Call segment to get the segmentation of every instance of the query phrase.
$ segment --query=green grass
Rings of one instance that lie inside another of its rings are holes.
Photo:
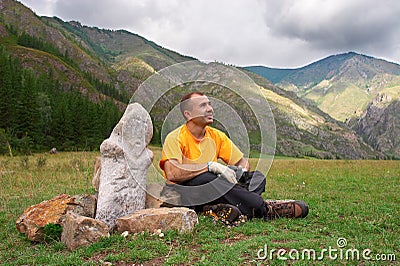
[[[51,198],[61,193],[71,194],[92,193],[91,182],[94,159],[99,153],[80,153],[38,154],[27,157],[0,157],[0,265],[100,265],[107,262],[117,265],[285,265],[344,265],[379,265],[384,263],[377,261],[336,259],[332,261],[326,253],[323,260],[278,260],[276,250],[273,258],[259,259],[257,253],[262,256],[265,250],[270,253],[272,249],[285,249],[287,258],[290,250],[314,249],[320,256],[322,249],[337,248],[337,239],[341,237],[347,239],[347,245],[343,250],[356,249],[361,252],[366,249],[371,249],[371,256],[378,254],[395,254],[397,261],[390,261],[385,263],[395,265],[400,259],[400,218],[399,207],[400,161],[376,161],[316,160],[279,158],[274,161],[267,179],[267,192],[262,196],[266,198],[279,199],[291,198],[304,200],[311,206],[308,218],[299,220],[282,219],[266,222],[256,219],[243,224],[239,227],[229,228],[214,223],[207,217],[199,216],[199,223],[193,232],[182,234],[172,231],[164,232],[164,238],[147,233],[131,235],[126,238],[115,235],[86,247],[70,252],[63,243],[56,241],[48,243],[33,243],[15,229],[15,221],[28,206]],[[154,149],[155,157],[158,158],[160,149]]]

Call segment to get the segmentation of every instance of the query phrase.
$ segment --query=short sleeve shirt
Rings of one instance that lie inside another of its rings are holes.
[[[236,164],[243,156],[243,154],[235,144],[220,130],[207,126],[204,138],[200,140],[196,139],[190,132],[185,123],[168,134],[164,142],[162,153],[162,158],[160,161],[160,168],[164,171],[164,165],[167,160],[171,159],[175,159],[182,164],[200,164],[221,159],[227,164],[232,165]]]

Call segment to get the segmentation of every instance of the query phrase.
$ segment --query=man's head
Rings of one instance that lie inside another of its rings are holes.
[[[213,123],[213,116],[214,112],[212,107],[210,101],[207,96],[200,92],[192,92],[183,96],[180,103],[180,109],[183,115],[187,121],[192,121],[195,123],[200,123],[206,125]]]

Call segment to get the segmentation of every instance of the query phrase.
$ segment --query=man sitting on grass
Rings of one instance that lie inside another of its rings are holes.
[[[168,134],[163,145],[162,156],[160,166],[164,173],[168,186],[173,188],[180,193],[183,206],[193,207],[197,212],[206,212],[224,210],[226,214],[231,214],[230,220],[236,219],[239,213],[245,215],[250,219],[254,217],[266,220],[279,217],[302,218],[306,217],[308,213],[308,207],[305,202],[292,200],[282,201],[265,201],[260,194],[265,191],[265,176],[258,171],[249,172],[250,168],[248,160],[244,158],[243,154],[233,142],[222,132],[209,126],[213,121],[214,110],[207,96],[200,92],[192,92],[182,97],[180,104],[181,111],[187,122]],[[247,186],[238,183],[237,172],[248,174]],[[217,162],[218,158],[224,161],[228,166]],[[249,180],[255,185],[248,187]]]

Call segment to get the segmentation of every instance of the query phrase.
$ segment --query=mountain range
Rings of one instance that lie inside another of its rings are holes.
[[[286,91],[295,93],[300,98],[315,105],[336,120],[345,123],[347,127],[354,130],[371,146],[378,151],[398,157],[400,150],[400,139],[398,134],[400,127],[397,110],[400,99],[400,65],[383,60],[353,52],[333,55],[301,68],[293,69],[279,69],[260,66],[251,66],[244,69],[258,74],[271,81],[276,86]]]
[[[399,89],[399,65],[355,53],[349,53],[329,57],[300,69],[274,69],[263,67],[252,67],[238,68],[253,79],[259,86],[270,105],[275,119],[277,140],[276,154],[292,156],[310,156],[320,158],[346,158],[351,159],[374,158],[400,158],[398,131]],[[66,22],[56,17],[40,17],[19,2],[12,0],[0,0],[0,46],[13,58],[17,59],[23,69],[29,69],[39,76],[57,81],[58,90],[65,92],[75,91],[85,98],[100,105],[103,99],[110,99],[116,107],[123,111],[135,91],[148,77],[167,66],[187,61],[197,60],[162,47],[151,41],[136,34],[123,30],[109,30],[85,26],[75,21]],[[160,128],[167,112],[180,101],[180,89],[161,99],[151,114],[154,126],[153,143],[160,143]],[[233,104],[242,118],[248,115],[246,109],[241,109],[238,98]],[[226,96],[217,88],[209,87],[214,97],[224,100]],[[257,133],[249,119],[250,137],[257,139]]]

